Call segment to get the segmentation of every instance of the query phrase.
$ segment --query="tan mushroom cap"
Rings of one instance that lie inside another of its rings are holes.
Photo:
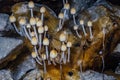
[[[64,44],[62,44],[61,49],[61,51],[66,51],[67,50],[67,46]]]
[[[38,33],[42,34],[43,32],[44,34],[44,26],[43,28],[42,26],[38,28]]]
[[[46,60],[46,54],[41,54],[42,59],[45,60]]]
[[[60,33],[59,40],[63,42],[66,41],[66,34],[62,33],[61,35]]]
[[[30,25],[32,25],[32,26],[36,24],[36,19],[33,17],[31,17],[30,20]]]
[[[41,7],[40,10],[41,13],[45,13],[46,9],[45,7]]]
[[[70,41],[68,42],[67,43],[67,47],[72,47],[72,43]]]
[[[48,38],[44,38],[43,41],[43,45],[48,46],[49,45],[49,41]]]
[[[50,58],[56,58],[58,54],[56,50],[54,50],[54,49],[50,51]]]
[[[40,20],[38,20],[36,24],[38,27],[43,25],[42,21]]]
[[[28,2],[28,7],[30,8],[34,8],[34,6],[35,6],[33,1],[29,1],[31,2]]]
[[[84,24],[84,20],[80,20],[79,24],[80,23],[82,26]]]
[[[21,25],[25,25],[26,23],[26,19],[25,18],[21,18],[19,21],[20,26]]]
[[[76,30],[78,29],[78,25],[74,25],[73,29],[74,27],[74,30]]]
[[[36,52],[32,52],[31,55],[33,58],[36,58],[37,56]]]
[[[70,12],[71,12],[72,15],[76,14],[76,9],[75,8],[71,8]]]
[[[64,9],[68,9],[66,10],[70,9],[70,5],[71,4],[68,3],[64,4]]]
[[[33,45],[37,45],[38,43],[38,42],[36,37],[32,37],[31,44]]]
[[[46,31],[48,31],[48,26],[46,24],[44,27],[45,32]]]
[[[92,26],[92,21],[88,21],[87,25],[90,27]]]
[[[64,14],[63,13],[59,13],[58,17],[61,19],[65,18],[64,17]]]
[[[12,23],[16,22],[16,20],[15,16],[11,15],[9,18],[9,21]]]

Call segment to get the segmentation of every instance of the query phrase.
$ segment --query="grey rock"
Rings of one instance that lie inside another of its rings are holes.
[[[0,36],[3,36],[5,33],[6,32],[11,31],[9,30],[13,30],[13,27],[9,21],[9,15],[7,14],[0,13]],[[8,33],[6,33],[6,34],[7,34]]]
[[[118,44],[114,50],[113,52],[120,52],[120,44]]]
[[[36,69],[32,71],[27,74],[26,75],[23,80],[37,80],[35,79],[40,80],[41,80],[41,74],[40,70]]]
[[[115,73],[120,75],[120,63],[119,63],[115,71]]]
[[[0,70],[0,80],[13,80],[11,74],[9,70]]]
[[[1,66],[0,67],[3,66],[6,63],[10,61],[13,60],[13,56],[15,57],[16,56],[18,55],[19,52],[21,52],[19,51],[21,46],[22,46],[23,41],[21,39],[15,39],[15,38],[6,38],[6,37],[0,37],[0,64]],[[16,53],[16,52],[18,52]],[[1,64],[2,64],[2,65]]]
[[[90,70],[87,71],[82,73],[83,79],[84,80],[103,80],[103,74],[104,76],[104,80],[116,80],[113,76],[109,76],[105,74],[100,73]]]
[[[36,63],[32,57],[31,56],[27,56],[24,60],[25,61],[20,62],[22,63],[16,66],[18,67],[13,71],[12,72],[14,80],[18,80],[23,78],[26,74],[36,68]]]

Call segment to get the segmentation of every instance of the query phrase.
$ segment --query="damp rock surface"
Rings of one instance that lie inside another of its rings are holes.
[[[14,80],[18,80],[23,78],[26,74],[30,72],[36,68],[36,63],[32,57],[31,56],[27,56],[20,64],[16,66],[16,67],[12,72],[14,79]]]
[[[82,74],[83,75],[83,79],[86,80],[103,80],[103,74],[104,76],[104,80],[116,80],[113,76],[109,76],[105,74],[100,73],[90,70],[87,71]]]
[[[12,73],[8,70],[0,70],[0,80],[13,80],[11,74]]]

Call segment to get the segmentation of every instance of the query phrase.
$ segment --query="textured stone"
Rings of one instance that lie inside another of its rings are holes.
[[[11,76],[11,74],[9,70],[0,70],[0,80],[13,80]]]
[[[18,80],[23,78],[26,74],[36,68],[36,63],[32,57],[31,56],[27,56],[24,60],[25,61],[22,61],[18,66],[17,64],[16,70],[15,68],[12,72],[14,80]]]

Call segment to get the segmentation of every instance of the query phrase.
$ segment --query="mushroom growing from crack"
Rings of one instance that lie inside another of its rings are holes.
[[[92,27],[92,22],[90,21],[88,21],[87,26],[89,27],[90,35],[90,39],[93,39]]]
[[[33,17],[33,10],[34,6],[35,6],[33,1],[31,1],[28,3],[28,7],[30,8],[31,17]]]
[[[46,8],[45,7],[41,7],[40,10],[41,16],[41,20],[43,24],[44,18],[44,14],[46,10]]]
[[[72,43],[69,41],[67,42],[67,46],[68,50],[67,48],[68,52],[68,56],[67,61],[70,62],[70,52],[71,54],[70,49],[72,47]]]
[[[61,30],[64,23],[63,18],[64,20],[64,14],[63,13],[59,13],[58,18],[60,19],[59,22],[59,27],[57,31]]]
[[[42,43],[42,35],[44,32],[44,28],[45,27],[42,26],[38,27],[39,39],[39,48],[41,51]]]
[[[55,60],[53,60],[57,57],[58,53],[57,51],[53,49],[53,50],[50,51],[50,58],[51,58],[54,65],[56,65]]]
[[[34,17],[31,17],[29,22],[30,22],[31,27],[32,26],[35,33],[35,37],[37,38],[38,41],[38,36],[36,28],[35,24],[36,26],[36,21]]]
[[[11,15],[9,18],[9,21],[12,23],[15,30],[19,35],[22,35],[20,31],[18,31],[18,30],[15,23],[16,21],[16,20],[15,16]]]
[[[75,31],[77,36],[81,39],[82,37],[78,32],[78,25],[74,25],[74,27],[73,27]]]
[[[80,22],[79,22],[82,27],[84,35],[85,36],[87,36],[87,34],[85,30],[84,23],[83,19],[82,21],[81,19]]]
[[[46,55],[44,53],[42,54],[41,55],[43,61],[44,67],[44,73],[46,73],[47,72],[46,67],[45,59],[46,61]]]

